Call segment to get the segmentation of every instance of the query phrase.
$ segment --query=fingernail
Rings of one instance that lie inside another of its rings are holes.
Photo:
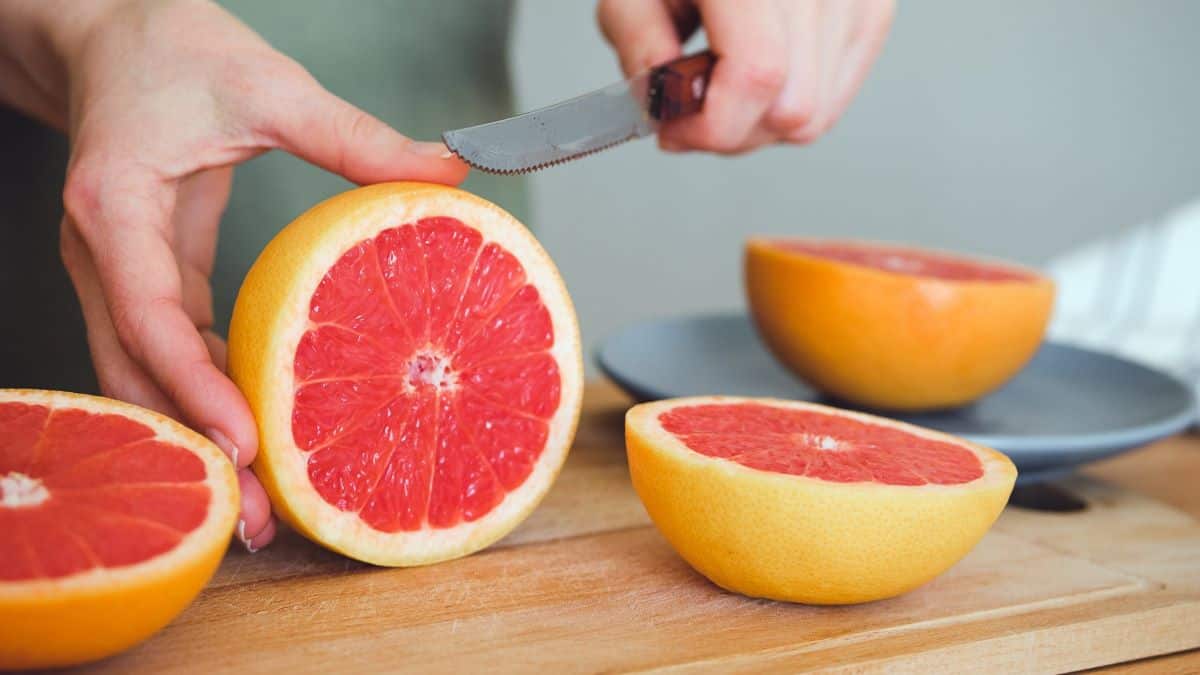
[[[233,443],[230,439],[218,430],[214,429],[210,429],[206,431],[206,436],[224,452],[229,456],[234,466],[238,467],[239,451],[237,445]]]
[[[236,535],[238,539],[247,550],[248,552],[253,553],[257,552],[257,548],[253,547],[252,543],[245,535],[245,529],[246,525],[245,521],[241,519],[238,521]]]
[[[429,142],[414,142],[410,147],[410,151],[415,154],[430,157],[435,157],[441,159],[448,159],[454,155],[443,143]]]

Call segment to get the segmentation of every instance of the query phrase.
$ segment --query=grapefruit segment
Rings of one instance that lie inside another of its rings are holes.
[[[1017,476],[1013,464],[1002,454],[947,435],[890,420],[813,404],[766,399],[703,397],[669,400],[635,406],[626,415],[627,452],[633,485],[659,531],[690,565],[723,588],[751,596],[814,604],[849,604],[893,597],[926,583],[961,559],[983,536],[1004,507]]]
[[[580,409],[582,369],[578,333],[569,298],[550,260],[522,225],[493,205],[456,189],[416,183],[396,183],[354,190],[320,204],[283,230],[254,265],[239,295],[230,332],[230,371],[256,412],[262,445],[256,469],[280,514],[310,538],[352,557],[379,564],[410,565],[457,557],[487,545],[513,528],[544,494],[565,457]]]
[[[0,669],[72,665],[108,656],[139,642],[161,628],[186,607],[212,575],[225,550],[237,516],[237,483],[231,463],[208,440],[157,414],[117,401],[73,394],[25,390],[0,390],[0,533]]]
[[[786,367],[819,391],[855,404],[879,409],[920,410],[948,408],[966,404],[1002,386],[1030,360],[1039,346],[1049,320],[1054,294],[1053,282],[1033,271],[1007,263],[984,262],[937,252],[876,243],[793,239],[750,239],[745,250],[745,285],[751,313],[766,346]]]

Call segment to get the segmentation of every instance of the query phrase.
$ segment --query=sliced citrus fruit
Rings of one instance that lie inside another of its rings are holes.
[[[1053,306],[1053,282],[1029,269],[1005,263],[983,262],[936,252],[873,243],[787,239],[751,239],[745,250],[745,280],[750,309],[766,345],[787,367],[818,390],[847,401],[880,409],[911,410],[947,408],[968,403],[1003,385],[1030,360],[1042,340]]]
[[[513,529],[546,493],[566,457],[581,407],[582,367],[578,329],[568,294],[551,260],[528,231],[501,208],[461,190],[422,183],[392,183],[356,189],[322,202],[289,225],[268,245],[247,276],[236,303],[229,336],[230,374],[246,395],[258,421],[261,448],[254,467],[279,514],[306,536],[346,555],[380,565],[416,565],[457,557],[484,547]]]
[[[751,596],[813,604],[846,604],[878,600],[904,593],[936,577],[964,556],[985,534],[1005,505],[1017,475],[1012,462],[999,453],[944,434],[885,419],[813,404],[767,399],[705,397],[668,400],[634,406],[626,416],[627,453],[634,486],[658,530],[690,565],[721,587]]]
[[[174,421],[132,405],[101,398],[67,393],[0,389],[0,670],[65,666],[103,658],[138,643],[166,625],[187,606],[211,577],[226,550],[238,512],[237,482],[232,465],[215,445]]]

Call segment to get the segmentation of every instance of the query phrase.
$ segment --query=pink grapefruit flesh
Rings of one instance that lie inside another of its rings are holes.
[[[955,437],[888,419],[799,401],[712,396],[665,400],[635,406],[626,414],[626,444],[632,482],[654,524],[680,555],[702,574],[723,588],[751,596],[815,604],[847,604],[879,600],[912,590],[950,568],[981,539],[1003,509],[1017,475],[1011,462],[999,453]]]
[[[191,450],[158,439],[150,427],[119,415],[9,402],[0,405],[0,480],[0,527],[8,553],[0,556],[0,581],[62,578],[95,568],[118,568],[146,561],[175,548],[184,536],[204,523],[211,497],[204,464]]]
[[[382,532],[415,531],[423,527],[446,528],[486,515],[529,476],[546,442],[549,419],[558,407],[561,384],[557,364],[549,352],[555,338],[549,314],[519,261],[497,243],[484,244],[480,232],[452,218],[431,218],[388,230],[355,245],[326,273],[311,300],[309,318],[314,326],[304,333],[295,357],[296,390],[292,427],[296,446],[308,455],[308,474],[316,491],[332,506],[357,513],[367,525]]]
[[[232,464],[214,444],[175,421],[120,401],[63,392],[0,389],[0,670],[68,666],[107,657],[150,637],[185,609],[213,575],[227,548],[238,514],[238,483]]]
[[[550,258],[523,225],[494,205],[458,189],[423,183],[389,183],[351,190],[317,205],[282,230],[255,263],[241,288],[230,327],[230,375],[246,396],[258,422],[261,442],[255,468],[279,515],[312,540],[357,559],[381,565],[412,566],[460,557],[491,544],[517,526],[546,494],[566,457],[578,418],[582,394],[582,364],[577,323],[568,293]]]
[[[779,249],[867,267],[886,272],[911,276],[928,277],[952,281],[1029,281],[1037,278],[1032,273],[994,263],[984,263],[934,252],[879,244],[862,245],[841,241],[793,240],[784,239],[772,242]]]
[[[813,410],[781,409],[758,403],[740,403],[678,407],[662,413],[659,420],[663,428],[676,436],[691,449],[706,456],[727,459],[748,467],[770,472],[809,477],[839,483],[870,482],[893,485],[952,485],[970,482],[983,476],[983,467],[975,453],[961,445],[920,436],[899,428]]]

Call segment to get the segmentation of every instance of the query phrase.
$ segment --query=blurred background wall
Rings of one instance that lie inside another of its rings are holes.
[[[590,356],[597,341],[627,323],[650,317],[741,307],[740,246],[753,233],[839,236],[896,240],[1039,263],[1073,245],[1151,219],[1200,194],[1200,2],[1070,0],[987,3],[923,0],[901,2],[892,34],[863,90],[834,132],[808,148],[778,148],[736,159],[664,155],[645,140],[537,174],[532,179],[536,231],[563,271],[576,303]],[[518,9],[511,59],[520,109],[529,109],[606,84],[618,76],[614,58],[596,30],[591,1],[521,0]]]

